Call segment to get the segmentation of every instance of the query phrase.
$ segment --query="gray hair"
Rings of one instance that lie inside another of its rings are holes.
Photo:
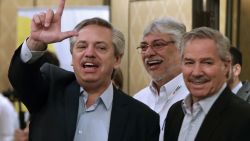
[[[113,28],[113,26],[107,21],[103,19],[96,17],[94,18],[92,18],[81,21],[80,23],[75,26],[74,30],[78,32],[83,28],[89,25],[96,25],[110,29],[112,32],[112,42],[115,52],[115,56],[118,57],[122,57],[124,53],[125,43],[125,41],[123,33],[117,29]],[[72,54],[72,50],[76,41],[76,37],[74,36],[70,38],[70,51]]]
[[[223,35],[217,30],[211,28],[205,27],[198,27],[200,28],[196,28],[191,31],[184,34],[183,37],[181,41],[181,55],[183,60],[184,50],[185,46],[188,41],[191,41],[195,39],[210,39],[214,41],[217,47],[219,55],[222,61],[230,61],[231,59],[230,53],[229,50],[230,46],[230,42],[228,38]]]
[[[149,34],[152,33],[161,33],[169,35],[175,42],[176,47],[180,49],[180,41],[182,37],[182,36],[186,31],[186,26],[182,23],[179,22],[174,19],[169,17],[167,17],[163,18],[157,19],[153,21],[144,29],[143,36],[144,37]]]
[[[115,51],[115,56],[118,57],[122,57],[124,53],[125,43],[125,41],[124,36],[122,32],[114,28],[113,27],[112,34],[112,41]]]

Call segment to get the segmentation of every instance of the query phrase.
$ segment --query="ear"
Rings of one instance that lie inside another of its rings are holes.
[[[121,57],[116,56],[115,59],[114,69],[118,68],[120,66],[121,62]]]
[[[241,72],[241,68],[240,64],[235,64],[233,67],[234,74],[235,76],[239,76]]]

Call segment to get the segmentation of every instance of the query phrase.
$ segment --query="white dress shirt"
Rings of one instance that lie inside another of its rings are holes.
[[[153,86],[153,82],[151,82],[149,86],[141,90],[137,93],[134,96],[134,98],[140,101],[149,106],[149,107],[160,115],[160,125],[161,129],[159,139],[159,141],[163,141],[164,133],[164,129],[165,119],[167,115],[169,108],[175,103],[185,98],[189,92],[186,87],[183,79],[183,75],[181,74],[179,74],[179,75],[161,87],[160,90],[159,94],[158,94],[156,89]]]
[[[14,132],[18,125],[18,121],[17,114],[11,102],[5,97],[1,94],[0,95],[0,141],[13,141],[13,138]]]
[[[201,126],[207,114],[214,103],[220,95],[225,88],[226,86],[226,82],[219,91],[215,94],[207,98],[201,100],[191,105],[192,101],[191,99],[191,95],[189,95],[183,100],[182,107],[184,114],[185,114],[180,131],[178,138],[178,141],[194,141]]]

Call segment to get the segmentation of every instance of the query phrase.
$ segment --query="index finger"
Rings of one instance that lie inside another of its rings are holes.
[[[65,4],[65,0],[61,0],[59,6],[56,11],[56,13],[60,15],[61,16],[62,16]]]

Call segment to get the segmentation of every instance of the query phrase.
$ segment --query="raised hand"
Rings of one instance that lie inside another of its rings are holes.
[[[47,44],[52,43],[58,42],[70,37],[73,36],[77,35],[77,32],[75,31],[71,31],[61,32],[61,18],[63,13],[65,2],[65,0],[60,0],[60,3],[58,8],[54,14],[54,11],[52,9],[48,9],[46,12],[42,12],[33,16],[31,26],[31,34],[27,42],[28,47],[32,50],[43,50],[45,49]]]

